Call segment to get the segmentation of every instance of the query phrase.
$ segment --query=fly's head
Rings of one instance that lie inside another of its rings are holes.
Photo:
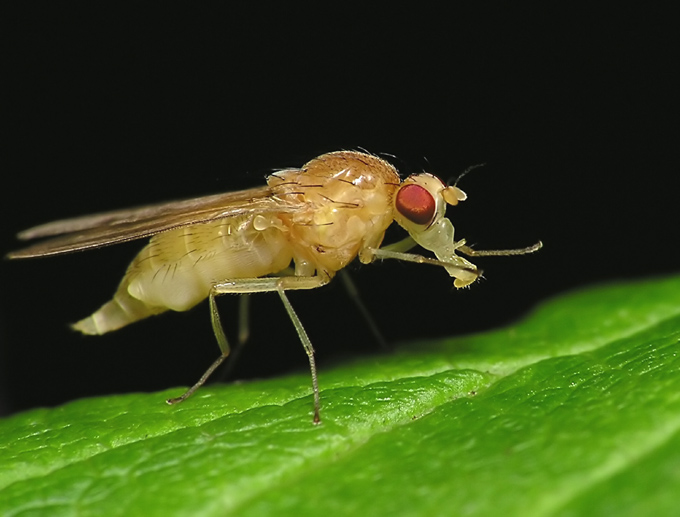
[[[454,241],[454,227],[445,214],[447,205],[456,205],[468,196],[456,186],[447,186],[439,178],[427,173],[423,173],[410,176],[402,182],[393,199],[394,220],[405,229],[420,246],[433,252],[440,261],[446,263],[445,268],[451,277],[455,277],[454,286],[460,288],[472,283],[481,275],[475,265],[457,255],[456,251],[465,241]]]

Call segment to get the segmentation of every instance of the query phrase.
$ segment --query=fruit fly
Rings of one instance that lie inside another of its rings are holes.
[[[376,156],[357,151],[340,151],[321,155],[298,169],[285,169],[269,175],[266,187],[62,220],[34,227],[17,235],[22,240],[49,238],[8,255],[12,259],[50,256],[96,248],[150,236],[150,241],[133,260],[112,299],[88,317],[71,326],[84,334],[100,335],[168,310],[186,311],[208,297],[212,325],[221,353],[196,384],[179,397],[167,400],[170,405],[182,401],[194,393],[229,355],[230,350],[214,298],[229,293],[278,292],[307,354],[311,370],[314,405],[314,423],[319,423],[320,399],[313,347],[285,292],[323,287],[356,257],[365,265],[377,259],[395,259],[444,267],[458,289],[473,283],[481,274],[474,264],[458,255],[516,255],[535,252],[542,244],[516,250],[476,251],[454,239],[454,226],[445,216],[446,205],[456,205],[467,197],[456,185],[448,186],[430,173],[415,174],[402,181],[393,165]],[[410,234],[403,240],[381,248],[385,232],[394,220]],[[417,244],[435,254],[435,259],[407,252]]]

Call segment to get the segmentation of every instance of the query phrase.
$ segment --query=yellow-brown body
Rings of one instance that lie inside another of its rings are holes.
[[[281,171],[269,177],[268,182],[271,192],[268,205],[205,223],[194,224],[156,234],[131,263],[113,298],[92,315],[74,324],[74,328],[86,334],[103,334],[144,318],[167,310],[182,311],[188,310],[206,298],[215,284],[231,279],[255,278],[270,275],[283,275],[293,265],[293,274],[297,276],[312,276],[321,271],[331,277],[355,258],[364,247],[379,248],[386,230],[393,220],[392,198],[401,181],[395,168],[387,162],[375,156],[351,152],[336,152],[314,159],[301,168]]]

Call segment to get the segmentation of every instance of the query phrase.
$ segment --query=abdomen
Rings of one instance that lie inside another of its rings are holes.
[[[155,235],[144,249],[134,259],[113,298],[92,315],[74,324],[73,328],[87,334],[102,334],[122,327],[130,323],[167,310],[186,311],[207,297],[213,284],[229,279],[260,277],[281,271],[290,265],[292,255],[286,234],[278,228],[269,228],[259,231],[254,229],[252,223],[253,216],[249,215],[193,225]]]

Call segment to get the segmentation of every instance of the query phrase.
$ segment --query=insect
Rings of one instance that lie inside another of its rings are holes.
[[[231,353],[214,298],[229,293],[278,292],[307,354],[311,370],[314,405],[314,423],[320,422],[320,399],[313,347],[285,292],[322,287],[355,258],[366,264],[378,259],[392,259],[443,266],[459,289],[474,282],[482,272],[460,255],[517,255],[536,252],[543,244],[515,250],[477,251],[454,239],[454,226],[445,216],[446,205],[456,205],[467,197],[456,185],[448,186],[430,173],[415,174],[402,181],[393,165],[375,155],[354,151],[338,151],[316,157],[300,168],[281,170],[268,176],[266,186],[247,190],[62,220],[34,227],[17,235],[22,240],[49,238],[7,255],[13,259],[49,256],[91,249],[151,236],[151,240],[133,260],[112,299],[88,317],[71,326],[84,334],[103,334],[167,310],[186,311],[208,297],[212,325],[221,353],[196,384],[179,397],[167,400],[170,405],[187,399]],[[403,240],[381,248],[385,232],[394,220],[410,234]],[[435,259],[409,252],[416,244],[434,253]]]

